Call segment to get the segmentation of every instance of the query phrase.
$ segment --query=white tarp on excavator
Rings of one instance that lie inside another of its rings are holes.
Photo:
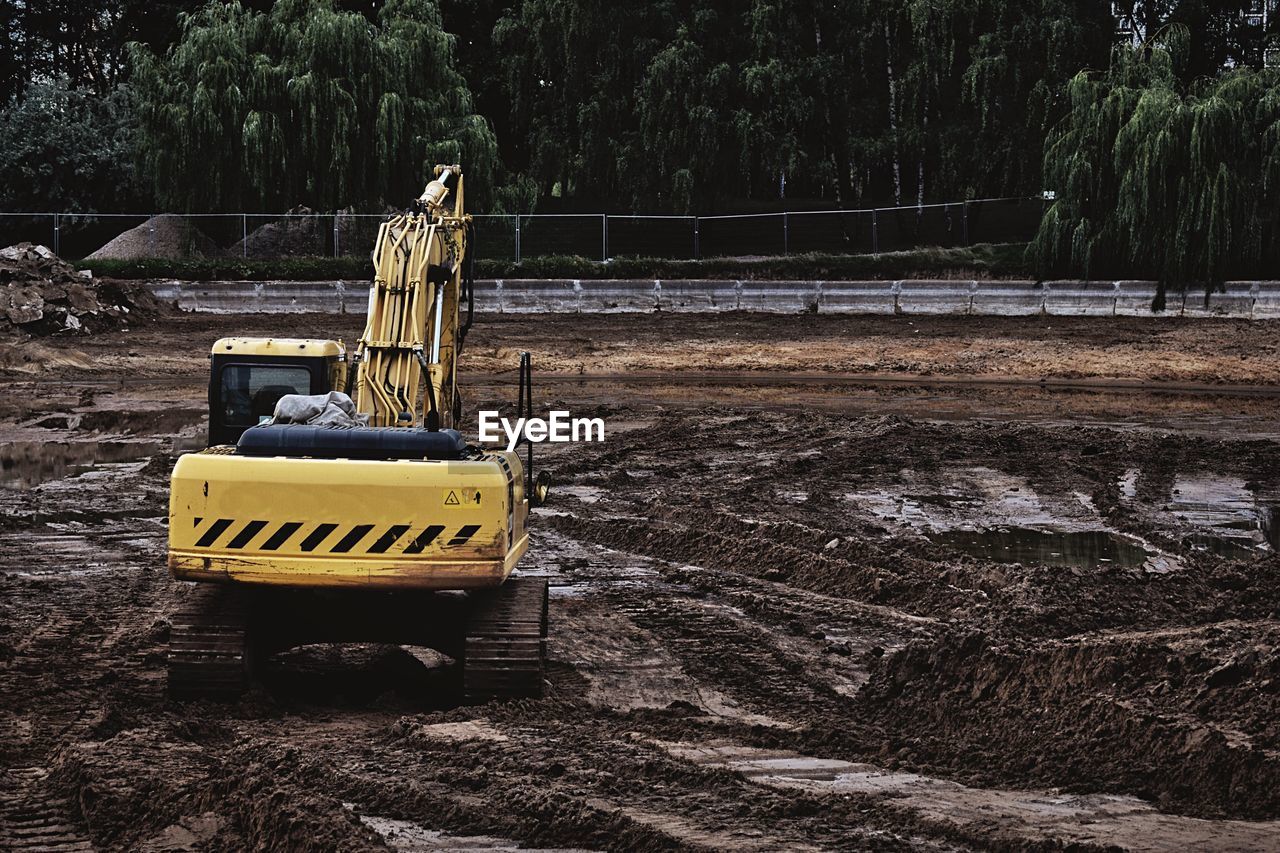
[[[351,427],[368,426],[368,414],[357,413],[353,400],[345,393],[333,391],[323,395],[303,395],[287,394],[281,397],[276,405],[271,424],[306,424],[318,426]]]

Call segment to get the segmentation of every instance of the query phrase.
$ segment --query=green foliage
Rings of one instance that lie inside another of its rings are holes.
[[[746,260],[731,258],[715,258],[697,261],[635,258],[617,258],[606,264],[593,263],[596,274],[590,276],[576,275],[572,277],[769,280],[809,280],[824,281],[929,278],[1025,278],[1029,275],[1023,244],[979,244],[971,247],[922,249],[875,254],[847,255],[814,253]],[[531,262],[521,264],[522,271]]]
[[[1107,73],[1080,73],[1069,83],[1070,112],[1045,145],[1046,183],[1058,193],[1029,252],[1044,274],[1067,273],[1093,277],[1137,273],[1155,276],[1167,284],[1217,283],[1230,278],[1254,275],[1280,261],[1280,141],[1280,71],[1243,69],[1183,86],[1178,79],[1191,34],[1182,26],[1172,26],[1143,48],[1118,48]]]
[[[1152,31],[1179,22],[1186,51],[1168,70],[1167,88],[1180,100],[1208,99],[1225,66],[1261,68],[1265,39],[1280,39],[1280,15],[1263,28],[1241,15],[1251,0],[824,0],[249,0],[0,0],[0,106],[22,99],[29,83],[64,79],[110,101],[123,80],[138,93],[138,161],[154,192],[153,207],[182,211],[284,210],[301,203],[317,209],[399,207],[414,194],[436,161],[462,161],[471,177],[471,208],[478,212],[696,212],[875,206],[1039,193],[1045,138],[1081,94],[1071,81],[1081,69],[1107,68],[1114,32],[1113,8]],[[40,180],[109,184],[118,178],[104,160],[105,173],[65,170]],[[1164,108],[1155,98],[1141,108],[1148,121]],[[1229,117],[1227,90],[1211,123]],[[1217,191],[1229,192],[1235,176],[1226,174]],[[32,204],[63,207],[47,194]]]
[[[496,24],[494,34],[512,101],[511,131],[527,156],[513,166],[529,170],[545,200],[558,195],[564,207],[711,212],[728,203],[784,204],[783,196],[847,207],[1039,192],[1041,146],[1046,129],[1063,111],[1062,87],[1080,68],[1105,62],[1113,25],[1104,5],[1058,0],[1012,3],[1002,0],[835,0],[825,3],[784,3],[779,0],[622,0],[523,0]]]
[[[494,48],[501,61],[517,144],[507,165],[515,171],[527,171],[536,179],[540,197],[564,196],[601,209],[625,197],[625,188],[641,180],[640,174],[650,167],[637,134],[634,91],[648,61],[664,44],[672,22],[669,3],[649,0],[525,0],[498,21],[493,31]]]
[[[161,204],[172,209],[209,211],[282,210],[300,203],[326,211],[351,205],[367,209],[402,205],[420,191],[436,163],[464,163],[475,202],[483,204],[497,162],[496,140],[486,120],[474,112],[466,82],[453,66],[453,39],[443,29],[435,0],[386,0],[373,23],[359,13],[339,11],[331,0],[278,0],[266,14],[247,10],[237,2],[212,2],[184,21],[182,38],[161,58],[139,45],[131,53],[141,121],[141,156]]]
[[[633,189],[636,207],[644,204],[646,194],[651,194],[650,202],[682,214],[713,208],[716,187],[737,181],[742,171],[727,154],[736,150],[735,110],[729,109],[741,92],[729,63],[709,51],[705,31],[719,29],[720,19],[715,10],[707,10],[687,26],[678,27],[674,40],[654,56],[638,86],[639,139],[645,154],[645,168],[635,170],[635,177],[647,179]]]
[[[0,209],[12,211],[114,212],[132,209],[137,204],[138,192],[131,168],[132,156],[133,117],[127,92],[119,88],[102,98],[83,88],[72,88],[64,77],[56,81],[28,86],[22,99],[11,102],[0,114]]]
[[[167,42],[179,11],[197,6],[201,0],[23,0],[0,0],[0,104],[22,96],[29,84],[65,79],[72,88],[88,88],[100,95],[107,95],[120,84],[125,66],[125,44],[130,40]]]
[[[1083,5],[1063,0],[1040,0],[1029,14],[1023,5],[989,1],[982,4],[979,17],[968,24],[971,41],[970,57],[960,76],[954,141],[946,143],[942,156],[947,179],[966,195],[1038,194],[1043,187],[1041,173],[1043,142],[1050,128],[1068,109],[1066,83],[1083,69],[1105,63],[1109,43],[1099,35],[1113,26],[1104,4]]]
[[[960,277],[1026,277],[1029,271],[1022,260],[1026,249],[1022,244],[980,245],[967,248],[919,250],[875,255],[833,255],[811,254],[753,260],[721,258],[698,261],[645,258],[620,258],[604,263],[575,256],[551,256],[526,259],[521,264],[492,260],[477,260],[476,271],[478,278],[567,278],[586,279],[719,278],[743,280],[844,280]],[[370,274],[368,257],[304,257],[274,260],[194,259],[85,260],[75,263],[78,268],[92,270],[96,276],[132,279],[175,279],[191,281],[226,280],[367,281]]]
[[[130,279],[175,279],[184,281],[249,280],[317,281],[332,280],[368,281],[372,274],[369,257],[296,257],[266,260],[211,258],[170,259],[160,258],[120,259],[88,259],[73,262],[78,269],[90,269],[98,277]]]

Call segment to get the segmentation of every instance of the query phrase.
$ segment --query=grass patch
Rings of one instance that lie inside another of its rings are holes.
[[[126,279],[174,279],[188,281],[231,280],[271,280],[316,281],[343,279],[366,280],[371,278],[371,261],[363,257],[295,257],[268,260],[207,258],[175,259],[151,258],[126,260],[104,259],[83,260],[72,262],[79,269],[91,269],[95,276]]]
[[[661,279],[836,280],[935,278],[1035,278],[1025,259],[1025,244],[982,244],[964,248],[931,248],[874,255],[840,255],[812,254],[758,258],[716,258],[697,260],[621,257],[603,263],[576,256],[553,256],[530,258],[518,264],[509,261],[477,260],[477,278]],[[78,269],[91,269],[96,276],[132,279],[167,278],[192,281],[219,280],[279,280],[312,281],[337,279],[367,281],[371,275],[371,262],[365,257],[298,257],[268,260],[236,259],[186,259],[90,260],[74,262]]]

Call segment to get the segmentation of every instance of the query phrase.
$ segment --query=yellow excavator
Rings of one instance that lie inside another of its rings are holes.
[[[472,219],[464,210],[463,174],[457,165],[436,167],[434,178],[411,208],[382,222],[372,256],[375,268],[365,329],[350,359],[341,342],[331,340],[224,338],[212,345],[209,391],[209,447],[179,457],[171,478],[168,563],[173,578],[193,583],[171,620],[168,672],[169,691],[175,698],[233,697],[245,690],[265,657],[298,645],[323,642],[380,642],[432,647],[460,662],[463,695],[471,702],[542,694],[547,626],[546,579],[510,577],[528,546],[528,511],[546,497],[547,479],[532,476],[532,445],[523,463],[518,451],[492,451],[468,444],[456,428],[463,417],[456,365],[474,310]],[[519,410],[533,411],[528,353],[521,355]]]

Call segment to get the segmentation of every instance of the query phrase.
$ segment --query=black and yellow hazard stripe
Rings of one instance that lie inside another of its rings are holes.
[[[414,534],[415,526],[408,524],[390,525],[378,535],[373,535],[377,526],[372,524],[359,524],[348,527],[332,523],[320,523],[307,530],[295,547],[302,552],[353,553],[383,554],[393,550],[397,543],[409,536],[403,548],[405,554],[420,554],[446,532],[445,525],[429,525]],[[285,522],[273,527],[269,521],[255,519],[244,522],[223,518],[208,520],[196,517],[193,524],[200,534],[194,547],[245,550],[266,531],[266,539],[254,548],[260,551],[276,551],[282,549],[308,526],[302,522]],[[464,545],[480,530],[480,525],[462,525],[455,534],[444,541],[449,548]]]
[[[416,554],[420,553],[434,541],[444,530],[444,525],[430,525],[404,549],[406,554]]]
[[[472,525],[464,525],[455,536],[448,541],[448,546],[458,546],[466,544],[475,534],[480,529],[480,525]]]

